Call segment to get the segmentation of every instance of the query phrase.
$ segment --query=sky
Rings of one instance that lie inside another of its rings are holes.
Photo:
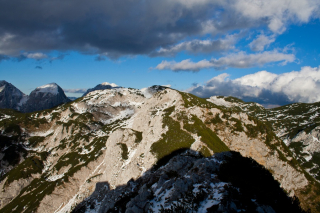
[[[320,1],[316,0],[144,0],[94,0],[90,1],[80,0],[0,0],[0,80],[4,80],[14,85],[27,95],[38,86],[54,82],[61,86],[68,96],[81,96],[85,90],[103,82],[109,82],[125,87],[142,88],[154,85],[171,85],[172,88],[192,93],[205,98],[214,95],[234,96],[247,101],[255,101],[267,107],[272,107],[297,102],[310,103],[320,101]]]

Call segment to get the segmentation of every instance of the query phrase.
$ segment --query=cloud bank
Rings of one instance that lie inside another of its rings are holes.
[[[186,91],[201,97],[208,97],[216,95],[231,96],[237,97],[249,101],[254,101],[263,104],[283,105],[295,102],[311,103],[320,101],[320,67],[302,67],[300,71],[294,71],[281,74],[276,74],[265,71],[261,71],[256,73],[244,76],[233,80],[229,79],[229,75],[225,73],[219,75],[211,79],[203,85],[197,85],[190,88]]]
[[[230,31],[267,28],[273,34],[277,35],[285,31],[286,27],[291,24],[308,22],[311,18],[319,18],[320,1],[311,0],[292,1],[288,0],[281,1],[277,0],[254,1],[248,0],[174,0],[152,1],[136,0],[138,1],[124,0],[111,1],[93,0],[89,2],[85,0],[69,0],[59,1],[44,0],[40,1],[34,0],[17,0],[13,1],[3,0],[0,4],[0,61],[10,57],[18,57],[22,51],[30,54],[24,57],[37,59],[44,59],[45,55],[29,55],[53,51],[76,51],[87,54],[99,54],[111,58],[115,58],[126,55],[173,55],[180,51],[186,51],[191,53],[208,52],[232,49],[233,45],[232,40],[225,38],[218,40],[207,39],[199,40],[193,38],[209,35],[212,39],[217,35],[227,35]],[[271,38],[263,43],[263,36],[255,41],[261,45],[252,44],[253,49],[260,50],[272,42]]]
[[[160,70],[185,71],[189,71],[196,72],[202,69],[206,69],[213,68],[217,70],[222,70],[226,69],[230,67],[237,68],[247,68],[255,66],[261,66],[265,64],[276,62],[282,62],[283,65],[289,62],[293,62],[295,59],[295,55],[277,51],[278,50],[268,51],[254,54],[247,54],[243,51],[236,53],[227,55],[227,56],[216,59],[214,58],[210,60],[202,60],[198,62],[193,62],[189,59],[184,60],[180,62],[170,61],[163,61],[154,68]]]
[[[64,89],[63,88],[64,92],[71,93],[79,93],[83,94],[83,93],[87,92],[88,89]]]

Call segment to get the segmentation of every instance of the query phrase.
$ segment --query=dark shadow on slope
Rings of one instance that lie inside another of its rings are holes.
[[[236,152],[230,152],[233,154],[230,156],[225,156],[226,161],[222,164],[218,173],[218,177],[221,181],[232,183],[232,188],[237,188],[240,190],[231,190],[230,197],[235,195],[240,199],[236,202],[241,202],[245,203],[249,200],[254,200],[258,203],[264,203],[264,205],[272,206],[275,212],[300,212],[301,210],[297,208],[300,204],[298,199],[296,197],[292,198],[288,196],[280,186],[279,182],[275,180],[270,172],[251,158],[243,157],[240,153]]]
[[[152,168],[141,177],[136,180],[131,179],[126,185],[119,186],[111,191],[107,182],[97,183],[95,192],[77,206],[72,213],[83,213],[94,209],[98,212],[150,212],[151,209],[157,207],[157,212],[172,212],[201,211],[207,210],[209,212],[303,212],[299,206],[299,201],[288,197],[284,191],[280,188],[280,184],[274,180],[270,172],[250,158],[242,157],[238,152],[229,152],[219,153],[209,158],[205,158],[201,156],[195,151],[183,149],[176,152],[162,159]],[[161,207],[159,200],[163,202]]]

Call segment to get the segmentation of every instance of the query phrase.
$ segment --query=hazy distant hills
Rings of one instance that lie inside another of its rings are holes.
[[[268,110],[255,103],[247,103],[231,97],[214,97],[203,99],[187,93],[160,86],[155,86],[139,90],[112,86],[112,88],[95,89],[79,99],[48,109],[26,114],[7,109],[0,109],[0,147],[1,183],[0,204],[1,212],[132,212],[164,212],[168,211],[225,212],[300,212],[299,205],[305,210],[320,212],[320,186],[315,173],[317,158],[315,148],[320,137],[317,127],[318,112],[317,103],[313,105],[294,105]],[[55,89],[55,85],[47,85],[34,92],[35,97],[41,93],[39,100],[61,92]]]

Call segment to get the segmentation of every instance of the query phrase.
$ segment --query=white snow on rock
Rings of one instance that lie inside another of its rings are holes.
[[[108,85],[112,87],[120,87],[118,85],[114,83],[104,82],[100,84],[106,86],[104,85]]]
[[[40,92],[41,93],[50,93],[56,95],[58,94],[58,85],[55,83],[49,83],[51,84],[47,84],[36,88],[37,92],[36,90],[37,94]]]
[[[151,87],[146,87],[148,88],[144,88],[140,89],[141,93],[148,99],[152,97],[156,92],[157,92],[159,91]]]
[[[47,178],[46,180],[51,182],[62,178],[64,175],[64,173],[59,175],[54,175]]]
[[[0,92],[2,92],[4,90],[5,86],[6,85],[4,85],[0,87]]]
[[[220,106],[231,107],[232,105],[232,103],[226,101],[222,98],[218,98],[217,96],[213,96],[208,99],[206,100],[208,101],[215,104]]]
[[[19,108],[20,107],[26,103],[28,101],[29,97],[30,96],[24,95],[18,104]]]

